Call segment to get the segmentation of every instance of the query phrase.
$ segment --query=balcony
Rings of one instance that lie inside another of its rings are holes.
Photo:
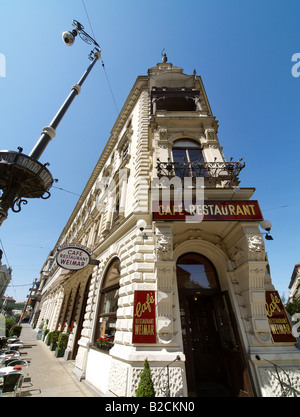
[[[157,175],[159,179],[165,177],[169,179],[176,177],[183,179],[188,178],[204,177],[205,186],[215,186],[228,187],[237,186],[239,183],[239,175],[241,171],[245,166],[245,163],[237,162],[169,162],[162,162],[157,158]]]

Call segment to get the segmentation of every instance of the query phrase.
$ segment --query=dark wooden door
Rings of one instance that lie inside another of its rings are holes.
[[[89,289],[91,280],[91,276],[90,276],[86,284],[84,292],[82,305],[81,307],[80,314],[78,318],[78,325],[73,345],[72,355],[72,359],[75,360],[78,352],[78,348],[79,348],[78,342],[81,336],[81,334],[83,327],[84,317],[87,304]]]
[[[225,293],[210,291],[179,290],[181,319],[184,350],[186,357],[186,371],[189,396],[238,396],[242,393],[246,395],[251,394],[251,386],[239,342],[232,316]]]

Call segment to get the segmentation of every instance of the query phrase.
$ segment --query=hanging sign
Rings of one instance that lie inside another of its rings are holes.
[[[79,244],[68,244],[58,247],[57,250],[56,261],[59,266],[65,269],[72,270],[77,270],[85,268],[90,262],[91,251],[87,248]]]
[[[277,291],[265,291],[266,299],[266,310],[270,328],[273,342],[278,343],[282,342],[285,343],[297,343],[297,339],[293,336],[292,331],[292,327],[288,318],[286,312],[279,295]]]
[[[219,221],[217,220],[227,221],[242,220],[240,221],[257,220],[264,220],[257,200],[241,201],[218,201],[210,200],[208,201],[204,201],[200,204],[194,204],[191,202],[186,202],[182,203],[171,201],[167,202],[161,201],[153,201],[152,207],[153,215],[153,220],[186,220],[188,215],[189,220],[192,218],[196,221]]]
[[[155,300],[155,291],[135,291],[134,298],[134,307],[133,328],[133,332],[132,343],[156,343],[156,333]]]

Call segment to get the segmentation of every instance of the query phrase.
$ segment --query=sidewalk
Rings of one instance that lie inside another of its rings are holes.
[[[78,381],[72,372],[74,365],[71,361],[67,361],[62,358],[56,358],[54,354],[44,342],[36,339],[37,332],[31,328],[30,324],[24,323],[20,337],[24,344],[23,348],[20,349],[21,359],[28,361],[29,365],[26,371],[29,375],[26,374],[22,388],[21,397],[97,397],[98,395],[92,391],[89,387],[82,382]]]

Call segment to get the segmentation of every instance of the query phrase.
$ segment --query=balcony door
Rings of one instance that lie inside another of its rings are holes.
[[[175,174],[181,178],[188,177],[192,177],[199,176],[197,173],[201,172],[201,165],[204,161],[201,146],[198,142],[192,140],[186,139],[182,139],[174,142],[172,151],[175,170]]]

